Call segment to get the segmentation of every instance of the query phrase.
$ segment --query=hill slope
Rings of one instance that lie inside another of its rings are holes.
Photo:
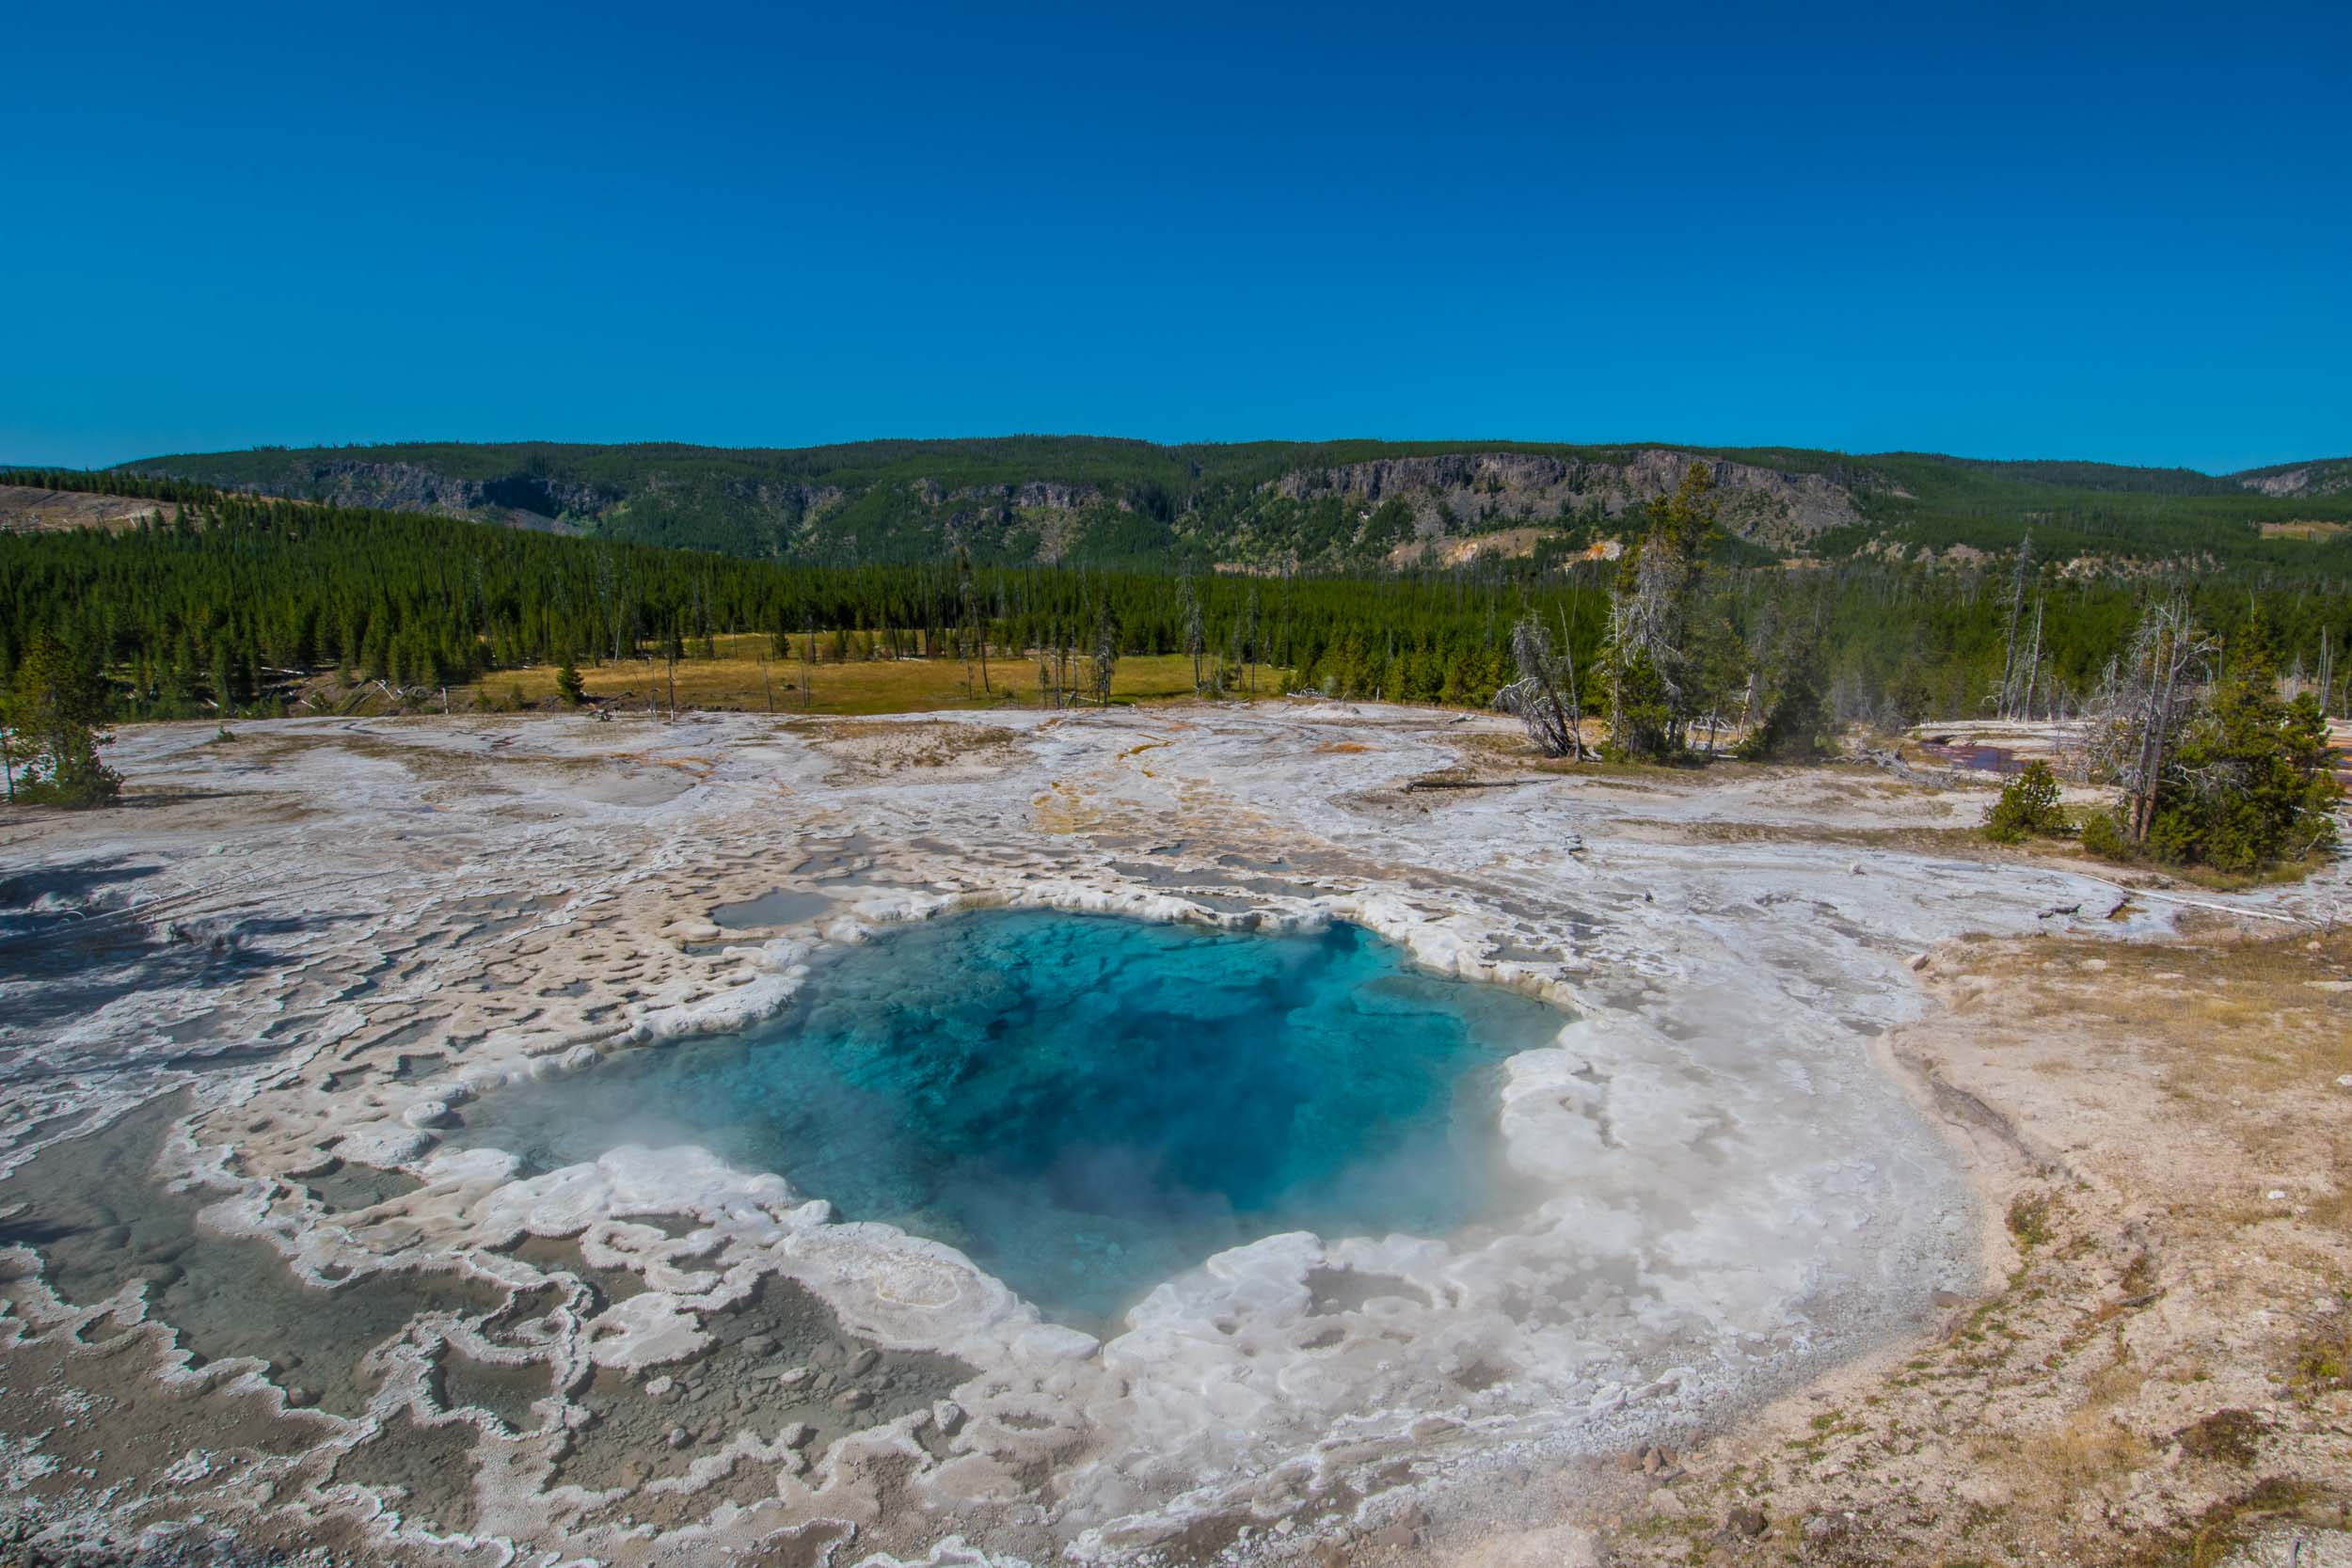
[[[2352,457],[2296,463],[2249,470],[2230,477],[2242,487],[2273,497],[2324,497],[2352,493]]]
[[[725,449],[670,444],[412,444],[169,455],[121,465],[121,471],[349,504],[460,515],[750,556],[843,563],[945,559],[961,550],[982,562],[1323,568],[1458,562],[1486,552],[1562,556],[1627,528],[1623,515],[1671,487],[1692,460],[1712,467],[1732,550],[1757,558],[2010,548],[2031,528],[2043,556],[2305,560],[2326,545],[2274,525],[2352,520],[2352,460],[2292,465],[2233,476],[2067,462],[1992,462],[1904,451],[1859,457],[1821,451],[1494,442],[1282,442],[1172,446],[1107,437],[1017,436],[954,440],[884,440],[800,449]]]

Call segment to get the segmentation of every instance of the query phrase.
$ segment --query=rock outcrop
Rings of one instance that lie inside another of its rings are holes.
[[[2249,471],[2233,477],[2242,487],[2272,498],[2321,497],[2352,491],[2352,459]]]
[[[239,486],[259,493],[288,495],[342,505],[469,516],[493,515],[529,527],[534,518],[548,526],[564,515],[593,515],[619,499],[586,484],[520,473],[486,480],[457,478],[414,463],[330,460],[311,464],[289,483]]]
[[[1565,518],[1613,517],[1674,489],[1693,461],[1707,465],[1717,487],[1719,515],[1726,528],[1742,537],[1779,546],[1794,546],[1828,529],[1862,520],[1849,487],[1821,473],[1797,473],[1663,449],[1646,449],[1618,463],[1506,451],[1386,459],[1335,467],[1298,469],[1272,483],[1278,493],[1297,500],[1334,495],[1357,496],[1372,506],[1395,498],[1414,508],[1417,534],[1431,535],[1480,531],[1516,522],[1541,523]]]

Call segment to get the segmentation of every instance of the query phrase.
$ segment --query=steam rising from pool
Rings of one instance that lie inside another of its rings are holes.
[[[1090,915],[997,911],[928,922],[851,948],[818,968],[794,1011],[755,1031],[621,1057],[576,1077],[494,1097],[470,1110],[465,1140],[505,1148],[542,1168],[590,1159],[622,1143],[698,1144],[746,1168],[778,1172],[850,1220],[877,1220],[958,1246],[1052,1315],[1095,1326],[1162,1281],[1227,1248],[1277,1233],[1440,1235],[1507,1216],[1526,1202],[1496,1155],[1496,1088],[1503,1057],[1551,1042],[1567,1016],[1518,993],[1414,971],[1400,949],[1352,925],[1302,935],[1245,934]]]

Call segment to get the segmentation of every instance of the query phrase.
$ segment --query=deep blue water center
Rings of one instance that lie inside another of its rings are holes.
[[[589,1158],[621,1142],[697,1143],[745,1167],[776,1171],[850,1219],[879,1220],[957,1245],[1051,1315],[1100,1323],[1160,1281],[1227,1247],[1278,1232],[1438,1234],[1495,1215],[1509,1197],[1493,1154],[1495,1066],[1508,1053],[1548,1042],[1565,1016],[1518,993],[1416,972],[1398,948],[1352,925],[1304,935],[1266,935],[1048,911],[992,911],[945,918],[879,937],[818,966],[796,1010],[752,1032],[625,1056],[560,1082],[489,1098],[470,1114],[468,1141],[496,1144],[544,1166]]]

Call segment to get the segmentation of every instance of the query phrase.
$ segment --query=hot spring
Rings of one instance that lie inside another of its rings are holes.
[[[1228,1248],[1278,1233],[1444,1235],[1509,1217],[1526,1204],[1496,1152],[1496,1089],[1504,1058],[1552,1040],[1567,1015],[1516,992],[1416,971],[1401,949],[1353,925],[1281,936],[1042,911],[988,911],[913,925],[820,962],[791,1011],[751,1031],[616,1057],[573,1077],[494,1096],[469,1109],[463,1142],[503,1148],[540,1169],[588,1160],[622,1143],[701,1145],[743,1168],[778,1173],[848,1219],[882,1222],[957,1246],[1052,1316],[1097,1327],[1156,1284]]]

